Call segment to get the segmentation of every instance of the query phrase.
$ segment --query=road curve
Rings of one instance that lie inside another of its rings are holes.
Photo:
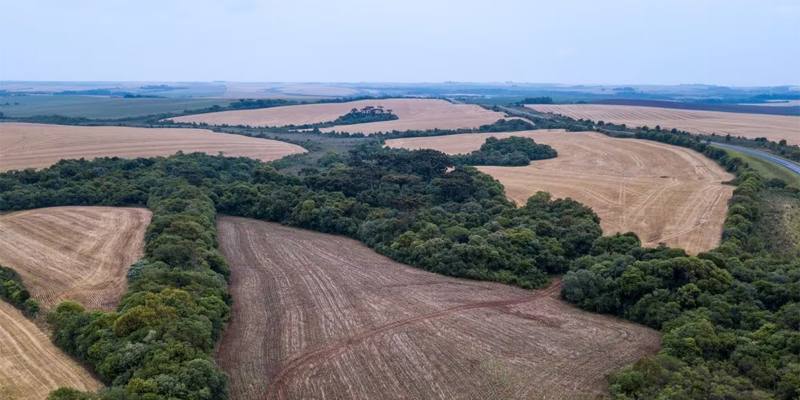
[[[719,148],[737,151],[785,168],[795,174],[800,175],[800,164],[788,160],[774,155],[767,152],[741,146],[712,142],[711,145]]]

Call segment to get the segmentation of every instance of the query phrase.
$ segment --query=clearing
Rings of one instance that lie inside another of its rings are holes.
[[[98,389],[103,385],[89,374],[86,370],[56,347],[42,330],[10,304],[0,300],[0,400],[45,400],[51,391],[63,386],[93,391]]]
[[[0,172],[15,169],[47,167],[62,159],[109,157],[117,156],[127,158],[165,156],[181,151],[186,153],[201,152],[215,155],[221,152],[227,156],[242,156],[267,161],[278,159],[291,154],[304,153],[305,149],[296,145],[279,141],[229,134],[215,133],[206,129],[144,128],[101,126],[95,127],[17,123],[0,123]]]
[[[339,103],[327,103],[286,106],[249,110],[226,111],[185,116],[173,118],[175,122],[204,123],[212,125],[223,125],[271,126],[302,125],[334,121],[354,108],[360,109],[367,106],[382,106],[398,116],[396,120],[337,126],[323,129],[321,131],[359,132],[367,134],[396,130],[401,131],[410,130],[476,128],[481,125],[493,123],[504,118],[505,114],[484,109],[478,105],[466,104],[455,104],[439,99],[412,99],[385,99],[363,100]]]
[[[551,399],[595,398],[606,393],[606,374],[658,350],[661,337],[654,330],[608,316],[584,312],[558,299],[561,283],[557,280],[545,290],[529,291],[499,284],[449,278],[400,264],[378,254],[355,240],[250,219],[220,216],[218,225],[221,248],[232,267],[231,290],[234,301],[232,319],[224,334],[216,359],[230,377],[231,398],[241,400],[325,398],[410,399],[546,398]]]
[[[516,136],[530,137],[538,143],[550,145],[558,151],[558,158],[534,161],[529,166],[517,167],[481,166],[480,170],[499,180],[505,187],[508,197],[521,204],[538,191],[550,192],[556,198],[572,198],[592,208],[601,217],[601,226],[606,234],[631,231],[639,236],[644,246],[656,246],[660,243],[682,248],[692,255],[716,247],[720,240],[728,200],[732,196],[733,186],[721,184],[734,178],[712,160],[692,150],[651,141],[631,139],[617,139],[593,132],[565,132],[556,129],[507,133],[484,133],[396,139],[386,141],[387,146],[413,149],[430,148],[452,154],[468,152],[479,148],[489,136],[501,137]]]
[[[800,144],[800,117],[792,116],[738,113],[711,111],[673,109],[665,108],[639,106],[582,104],[556,105],[538,105],[526,105],[538,111],[560,114],[576,119],[585,119],[623,124],[632,127],[648,126],[652,128],[658,125],[666,129],[674,128],[695,133],[740,136],[753,139],[763,137],[776,142],[784,139],[790,144]]]
[[[151,217],[151,211],[142,208],[96,207],[52,207],[16,212],[0,215],[0,263],[17,271],[33,297],[40,302],[44,308],[49,308],[67,299],[76,301],[91,309],[113,310],[126,287],[126,274],[130,265],[142,256],[144,233]]]

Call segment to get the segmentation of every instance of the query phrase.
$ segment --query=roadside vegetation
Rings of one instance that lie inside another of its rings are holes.
[[[763,178],[768,181],[773,180],[779,180],[784,182],[789,186],[800,189],[800,176],[783,167],[738,151],[725,148],[731,158],[738,158],[743,160]]]

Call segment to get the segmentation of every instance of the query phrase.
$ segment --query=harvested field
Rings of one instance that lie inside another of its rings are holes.
[[[173,118],[177,122],[207,123],[213,125],[286,126],[330,122],[347,113],[353,108],[362,108],[366,106],[382,106],[398,116],[397,120],[338,126],[322,129],[322,131],[359,132],[368,134],[385,131],[400,130],[475,128],[485,124],[490,124],[504,118],[504,114],[484,109],[476,105],[466,104],[453,104],[444,100],[434,99],[378,99],[338,103],[311,104],[248,110],[240,110],[192,115]]]
[[[141,208],[89,207],[54,207],[23,211],[0,215],[0,264],[12,268],[18,272],[34,298],[40,301],[45,308],[49,308],[64,300],[74,300],[91,309],[113,309],[126,288],[126,274],[130,265],[142,256],[144,233],[151,217],[151,211]]]
[[[748,138],[764,137],[773,141],[784,139],[790,144],[800,144],[800,117],[793,116],[737,113],[723,112],[620,105],[576,104],[572,105],[528,105],[527,107],[543,112],[550,112],[564,115],[577,119],[586,119],[624,124],[633,127],[645,126],[653,127],[657,125],[669,129],[674,128],[696,133],[741,136]]]
[[[221,248],[232,267],[231,288],[234,302],[232,319],[223,336],[216,360],[230,376],[231,397],[238,400],[263,399],[490,399],[556,399],[595,398],[605,392],[607,374],[659,349],[659,339],[657,331],[611,317],[581,311],[558,299],[560,284],[558,280],[545,290],[529,291],[499,284],[449,278],[396,263],[353,240],[250,219],[221,216],[218,221]]]
[[[203,152],[214,155],[221,152],[228,156],[243,156],[266,161],[278,159],[287,155],[305,152],[300,146],[280,141],[217,133],[205,129],[143,128],[119,127],[104,126],[93,127],[16,123],[0,123],[0,172],[15,169],[48,167],[61,159],[93,158],[115,156],[128,158],[162,156],[171,155],[178,151],[189,152]]]
[[[50,391],[66,386],[82,390],[95,390],[103,386],[77,363],[66,355],[53,344],[48,336],[16,309],[4,301],[0,301],[0,400],[45,400]]]
[[[628,139],[617,139],[593,132],[569,133],[555,130],[522,132],[469,134],[387,140],[386,145],[413,149],[432,148],[448,153],[464,153],[477,149],[489,137],[523,136],[533,138],[537,143],[548,144],[559,152],[555,159],[534,161],[531,165],[522,167],[483,166],[478,169],[499,180],[505,187],[507,195],[519,204],[524,204],[527,198],[539,191],[546,191],[558,198],[572,198],[590,207],[600,216],[602,228],[606,234],[633,231],[641,238],[643,245],[652,247],[662,243],[675,247],[680,247],[693,254],[716,247],[721,239],[722,226],[727,210],[727,201],[732,196],[733,186],[721,184],[733,178],[713,161],[692,150],[651,141]]]

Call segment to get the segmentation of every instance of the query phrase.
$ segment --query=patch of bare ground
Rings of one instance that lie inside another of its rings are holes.
[[[582,104],[570,104],[568,105],[530,105],[526,106],[539,111],[560,114],[576,119],[585,119],[623,124],[632,127],[648,126],[652,128],[659,124],[662,128],[670,129],[674,128],[695,133],[740,136],[753,139],[763,137],[773,141],[787,140],[788,144],[800,144],[800,117],[790,116],[738,113],[711,111],[674,109],[653,107],[616,105]]]
[[[39,327],[6,302],[0,300],[0,400],[44,400],[51,391],[61,387],[71,387],[81,390],[95,390],[103,386],[81,366],[58,349]]]
[[[102,126],[89,127],[41,124],[13,123],[0,123],[0,172],[15,169],[47,167],[62,159],[109,157],[114,156],[128,158],[166,156],[182,151],[186,153],[201,152],[213,155],[221,153],[227,156],[242,156],[267,161],[278,159],[288,155],[306,152],[302,147],[285,142],[230,134],[217,133],[203,129],[145,128]]]
[[[560,300],[558,279],[545,290],[530,291],[498,284],[449,278],[400,264],[376,253],[355,240],[248,219],[222,216],[218,221],[221,248],[232,268],[231,289],[234,302],[232,319],[223,336],[216,360],[230,376],[232,398],[241,400],[260,399],[559,399],[592,398],[605,395],[607,374],[659,349],[660,337],[656,331],[611,317],[584,312]]]
[[[734,187],[722,183],[734,178],[712,160],[692,150],[651,141],[613,138],[594,132],[568,133],[557,129],[506,133],[485,133],[397,139],[387,140],[387,146],[412,149],[429,148],[452,154],[468,152],[479,148],[489,136],[499,137],[518,136],[530,137],[538,143],[550,145],[558,151],[558,158],[534,161],[529,166],[519,167],[482,166],[478,169],[499,180],[505,187],[507,196],[519,204],[524,204],[529,197],[539,191],[546,191],[558,198],[572,198],[590,207],[600,216],[602,228],[606,234],[633,231],[639,236],[645,246],[655,247],[660,243],[682,248],[692,254],[711,249],[719,244],[728,203]]]
[[[0,215],[0,264],[16,270],[33,297],[47,309],[64,300],[74,300],[91,309],[113,310],[126,287],[126,274],[130,265],[142,256],[144,233],[151,217],[151,211],[141,208],[94,207],[54,207],[29,210]]]
[[[396,130],[402,131],[409,130],[475,128],[485,124],[490,124],[504,118],[505,114],[488,110],[476,105],[468,104],[454,104],[440,99],[376,99],[337,103],[327,103],[287,106],[259,109],[226,111],[185,116],[173,118],[175,122],[204,123],[215,125],[279,126],[312,124],[333,121],[355,108],[362,108],[366,106],[381,106],[390,110],[399,117],[395,120],[339,126],[322,129],[322,131],[357,132],[368,134]]]

